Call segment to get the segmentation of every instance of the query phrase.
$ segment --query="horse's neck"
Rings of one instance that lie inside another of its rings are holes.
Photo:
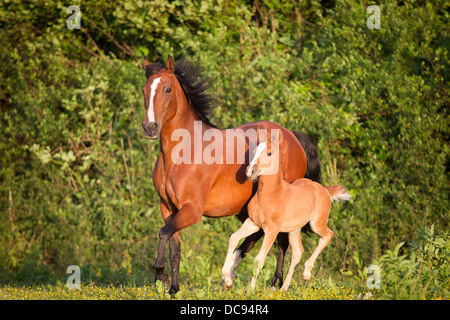
[[[165,123],[163,125],[160,137],[160,150],[164,155],[168,155],[169,160],[173,148],[181,142],[177,141],[179,140],[173,141],[172,137],[173,133],[177,130],[185,130],[189,133],[191,140],[191,144],[193,144],[195,139],[194,134],[194,130],[195,124],[201,122],[201,132],[202,138],[204,131],[210,128],[208,125],[201,120],[193,109],[193,108],[188,105],[187,100],[181,100],[181,102],[178,98],[176,103],[181,103],[176,107],[181,108],[176,112],[175,116]],[[185,99],[185,97],[181,97]]]

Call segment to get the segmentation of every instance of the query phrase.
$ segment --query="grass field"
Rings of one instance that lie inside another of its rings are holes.
[[[181,290],[175,296],[170,296],[164,289],[161,283],[140,286],[132,285],[111,285],[91,283],[87,285],[82,285],[80,289],[68,289],[65,283],[30,285],[5,285],[0,288],[0,299],[5,300],[153,300],[166,299],[195,300],[199,299],[207,300],[330,300],[376,299],[377,293],[372,291],[374,295],[368,294],[369,290],[363,285],[347,286],[339,286],[316,278],[310,285],[294,282],[287,292],[268,288],[258,288],[254,291],[237,281],[233,290],[223,290],[220,284],[210,285],[204,284],[196,286],[181,286]]]

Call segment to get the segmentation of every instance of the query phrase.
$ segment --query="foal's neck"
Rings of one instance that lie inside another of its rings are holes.
[[[263,175],[259,176],[259,180],[257,193],[261,195],[264,194],[269,193],[273,193],[274,191],[278,192],[281,187],[282,189],[284,182],[282,175],[281,161],[279,161],[278,171],[274,174],[267,175]]]

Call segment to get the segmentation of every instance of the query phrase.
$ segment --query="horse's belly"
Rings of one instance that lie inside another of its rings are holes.
[[[252,195],[252,181],[247,181],[242,184],[236,184],[236,183],[228,185],[225,183],[218,183],[212,188],[208,194],[204,209],[203,215],[210,217],[217,217],[234,215],[242,211],[242,210],[247,204]]]

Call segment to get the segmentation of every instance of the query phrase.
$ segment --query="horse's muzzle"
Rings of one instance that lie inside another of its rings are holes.
[[[259,171],[257,167],[254,165],[249,165],[246,170],[246,174],[247,178],[253,180],[257,179],[259,175]]]
[[[160,134],[161,130],[161,126],[156,122],[144,123],[143,121],[142,126],[142,128],[143,132],[148,139],[154,140],[158,138]]]

